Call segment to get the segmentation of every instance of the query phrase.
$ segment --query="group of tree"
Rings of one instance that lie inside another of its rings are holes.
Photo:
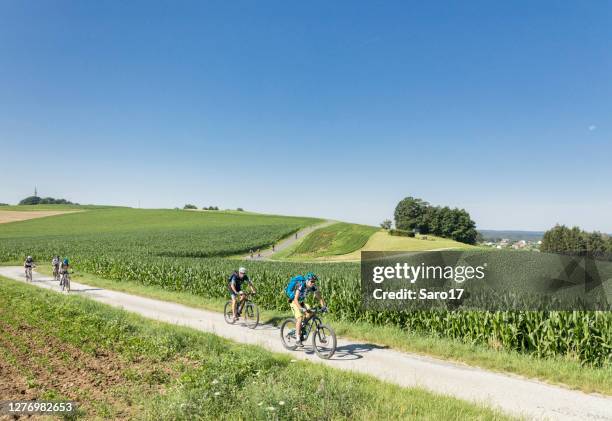
[[[395,223],[395,227],[400,230],[416,232],[423,234],[430,234],[469,244],[474,244],[477,239],[477,234],[476,225],[466,210],[456,208],[433,206],[421,199],[411,197],[407,197],[399,202],[395,209],[394,215]],[[387,224],[386,220],[383,224]]]
[[[564,225],[557,225],[544,233],[540,250],[544,252],[594,257],[604,257],[609,258],[612,254],[612,238],[608,235],[597,232],[586,232],[577,227],[570,228]]]
[[[51,204],[61,204],[74,205],[78,205],[78,203],[73,203],[65,199],[56,199],[51,197],[47,197],[43,198],[36,196],[29,196],[19,202],[19,205],[28,205]]]
[[[210,206],[206,207],[203,207],[202,210],[218,210],[220,209],[216,206]]]
[[[183,208],[183,209],[188,210],[197,210],[198,208],[198,207],[192,204],[185,204]]]

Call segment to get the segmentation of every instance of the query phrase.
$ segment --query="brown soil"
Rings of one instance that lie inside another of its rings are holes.
[[[114,408],[114,419],[130,418],[131,404],[122,399],[119,389],[131,386],[123,374],[127,367],[127,363],[117,355],[107,352],[98,352],[94,355],[86,353],[70,344],[64,343],[39,329],[22,322],[17,328],[0,320],[0,400],[32,400],[43,399],[43,392],[52,390],[61,396],[78,402],[87,413],[91,414],[91,403],[102,402]]]
[[[57,215],[64,214],[68,213],[81,212],[79,209],[75,211],[0,211],[0,224],[4,223],[8,223],[26,220]]]

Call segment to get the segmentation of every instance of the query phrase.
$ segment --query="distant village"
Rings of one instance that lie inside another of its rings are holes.
[[[540,251],[540,247],[543,241],[539,240],[513,240],[505,238],[497,239],[495,240],[485,241],[480,244],[491,248],[502,249],[510,249],[532,251]]]

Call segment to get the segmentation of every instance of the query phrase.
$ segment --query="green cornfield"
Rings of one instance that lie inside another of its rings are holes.
[[[207,228],[192,226],[194,217],[190,215],[184,225],[171,227],[157,226],[146,229],[142,223],[138,230],[105,229],[100,232],[89,232],[73,224],[71,236],[48,227],[52,220],[56,224],[63,219],[88,226],[82,215],[75,214],[14,224],[10,229],[0,227],[0,262],[17,262],[30,253],[40,262],[49,261],[54,254],[69,257],[76,270],[119,281],[130,281],[146,285],[155,285],[168,290],[186,292],[208,298],[227,298],[226,279],[231,270],[245,263],[219,256],[240,252],[249,247],[263,246],[313,220],[289,219],[255,220],[252,225],[232,216],[229,221],[219,219],[217,224],[208,224]],[[258,288],[257,302],[264,308],[285,311],[289,309],[283,292],[290,276],[312,270],[320,275],[322,290],[334,318],[354,322],[366,322],[380,326],[392,324],[409,331],[448,338],[526,353],[539,357],[564,356],[592,366],[609,366],[612,362],[612,312],[505,311],[499,312],[430,310],[426,311],[367,311],[362,308],[359,265],[354,263],[299,263],[254,261],[246,263]],[[123,211],[113,211],[120,217],[125,217]]]

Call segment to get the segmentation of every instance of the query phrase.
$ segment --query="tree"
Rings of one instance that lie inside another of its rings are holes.
[[[412,231],[416,228],[418,228],[421,221],[422,216],[429,205],[430,204],[418,198],[406,197],[397,204],[394,213],[395,225],[397,229]]]
[[[429,233],[446,238],[450,238],[468,244],[475,244],[477,237],[476,224],[465,209],[452,209],[447,206],[443,207],[435,207],[420,199],[408,197],[398,203],[394,215],[396,228],[401,230],[412,231],[418,230],[422,234],[427,234]]]
[[[187,210],[198,209],[195,205],[191,204],[185,204],[183,208],[183,209]]]
[[[36,205],[40,203],[41,199],[40,197],[36,196],[29,196],[19,202],[19,205]]]
[[[390,230],[392,226],[392,221],[389,219],[385,219],[380,225],[381,228],[386,230]]]

